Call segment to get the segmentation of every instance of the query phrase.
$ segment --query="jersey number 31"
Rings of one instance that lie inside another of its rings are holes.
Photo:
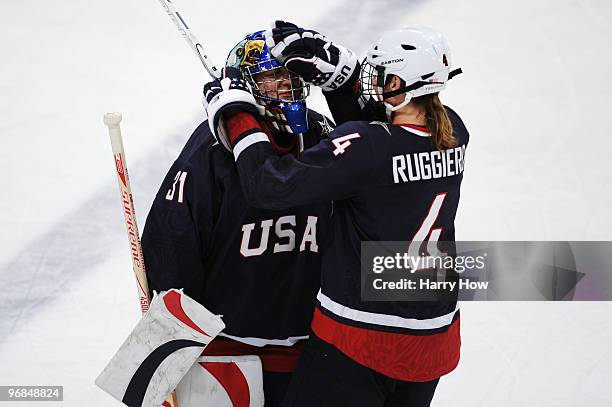
[[[178,202],[183,204],[183,198],[184,186],[186,178],[188,173],[184,171],[178,171],[174,179],[172,186],[168,191],[166,195],[166,200],[172,201],[174,198],[176,190],[176,186],[177,182],[179,183],[178,194]]]

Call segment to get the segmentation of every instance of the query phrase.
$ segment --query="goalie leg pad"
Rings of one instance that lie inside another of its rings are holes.
[[[246,356],[201,356],[177,386],[176,392],[180,407],[264,407],[263,381],[261,360],[258,356],[248,355]]]

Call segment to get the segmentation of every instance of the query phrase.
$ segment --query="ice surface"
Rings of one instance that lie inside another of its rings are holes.
[[[0,19],[0,131],[3,147],[0,151],[2,200],[0,204],[0,283],[4,291],[0,305],[0,384],[65,385],[65,406],[109,406],[117,403],[94,386],[93,381],[140,317],[115,178],[108,136],[101,118],[106,111],[122,111],[122,129],[140,228],[163,176],[192,130],[204,117],[199,99],[206,73],[155,0],[90,2],[21,0],[4,4]],[[610,148],[612,86],[609,80],[612,3],[601,0],[433,1],[321,1],[268,3],[177,0],[177,5],[215,61],[223,61],[227,51],[245,32],[267,27],[271,19],[280,18],[311,26],[362,54],[364,49],[384,29],[406,25],[430,25],[446,33],[452,49],[454,63],[466,72],[450,83],[442,98],[462,115],[472,135],[457,222],[458,240],[612,240]],[[471,303],[462,305],[463,352],[460,367],[441,382],[433,406],[611,406],[612,330],[611,303]],[[316,110],[326,110],[318,92],[310,103]]]

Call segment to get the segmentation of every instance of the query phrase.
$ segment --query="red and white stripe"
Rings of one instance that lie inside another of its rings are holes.
[[[435,318],[423,319],[406,318],[395,315],[383,314],[364,311],[351,308],[334,301],[320,291],[317,295],[317,299],[322,307],[334,314],[340,317],[358,322],[390,327],[417,330],[427,330],[443,328],[450,325],[459,309],[458,305],[452,312]]]

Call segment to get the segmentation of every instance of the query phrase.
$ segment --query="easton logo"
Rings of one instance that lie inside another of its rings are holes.
[[[116,169],[117,173],[121,180],[124,186],[127,186],[124,169],[123,161],[122,157],[120,153],[117,153],[115,156]]]
[[[403,58],[399,58],[401,59],[396,59],[382,62],[381,65],[387,65],[393,63],[403,62],[404,61]]]

